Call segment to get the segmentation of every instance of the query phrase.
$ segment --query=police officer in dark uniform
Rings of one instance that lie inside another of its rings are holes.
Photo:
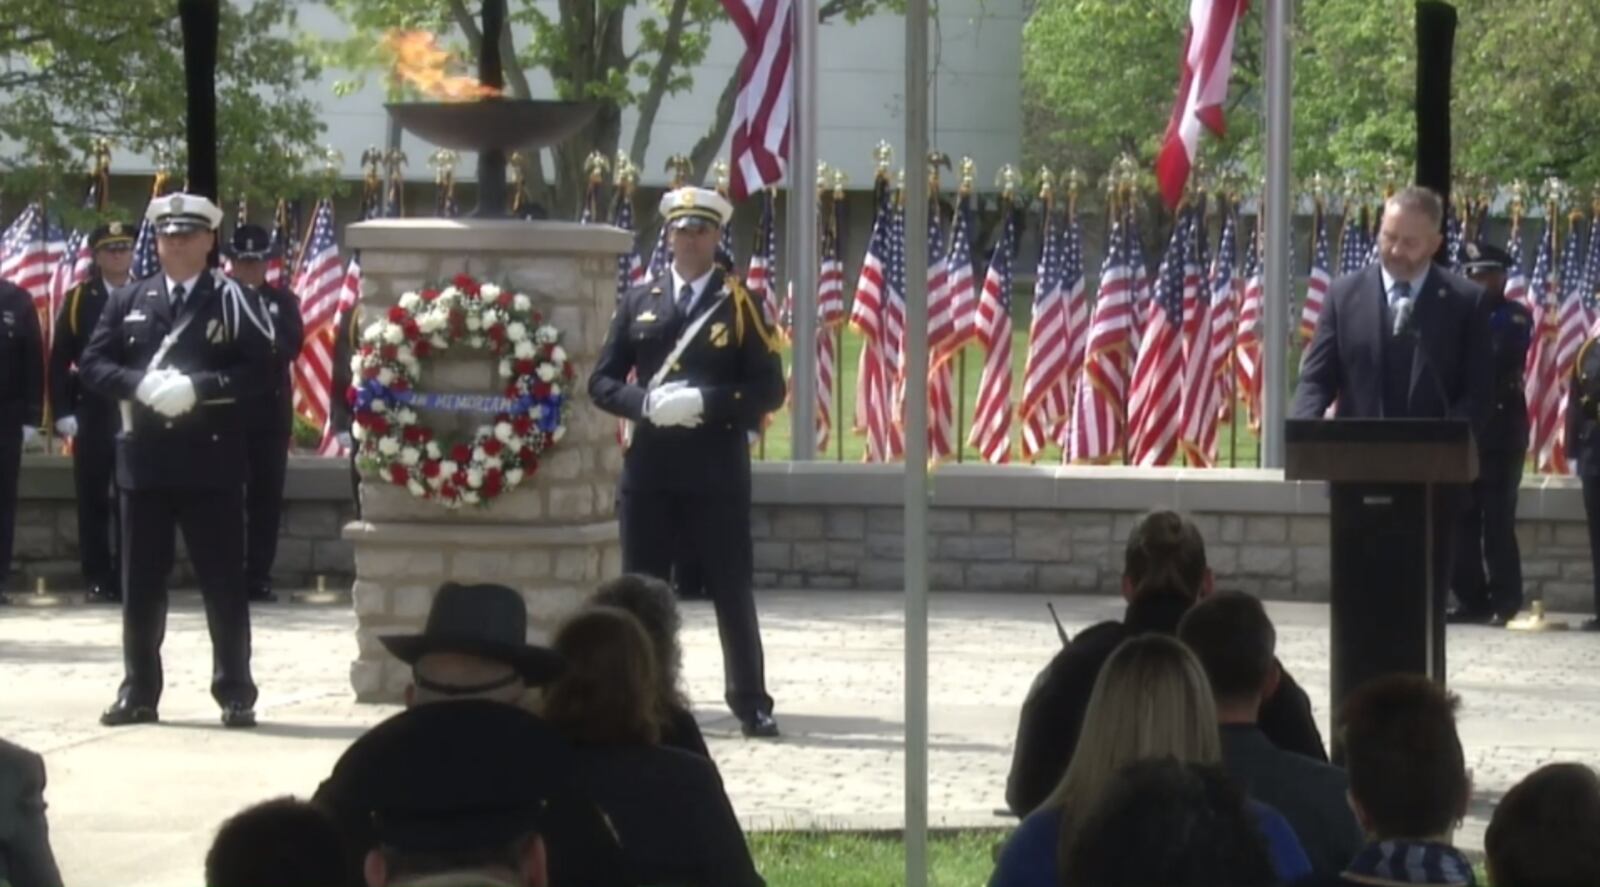
[[[0,279],[0,606],[9,602],[3,589],[10,570],[16,522],[16,504],[22,451],[36,436],[43,414],[44,360],[39,320],[29,293],[8,281]]]
[[[276,335],[276,349],[280,367],[271,391],[241,403],[245,429],[248,469],[245,488],[246,540],[245,574],[248,599],[254,602],[272,602],[278,599],[271,586],[271,572],[276,554],[289,449],[293,428],[291,366],[301,350],[304,328],[298,298],[290,291],[267,283],[267,263],[274,251],[270,234],[260,226],[248,223],[235,228],[226,254],[231,261],[233,278],[259,292],[264,310],[270,315]]]
[[[128,283],[133,259],[133,228],[120,222],[110,222],[93,230],[88,238],[94,264],[88,279],[67,293],[55,322],[49,365],[50,402],[57,435],[74,440],[72,456],[76,498],[80,563],[90,603],[118,603],[122,599],[119,564],[115,542],[116,496],[114,487],[115,439],[118,429],[118,408],[114,402],[87,389],[78,377],[82,356],[112,290]]]
[[[352,382],[351,359],[358,351],[362,311],[358,304],[339,317],[334,350],[329,414],[336,441],[349,455],[351,488],[356,517],[360,517],[359,483],[360,479],[356,461],[357,455],[351,436],[353,412],[348,393]]]
[[[256,293],[207,266],[223,212],[204,196],[180,193],[153,200],[147,214],[155,229],[162,271],[113,292],[83,356],[80,377],[92,391],[118,402],[122,429],[117,440],[117,482],[121,495],[124,596],[123,633],[125,675],[116,700],[101,716],[102,724],[114,726],[155,721],[163,684],[160,648],[165,631],[168,577],[173,563],[175,529],[181,528],[202,591],[213,650],[212,694],[220,706],[225,727],[254,727],[257,690],[250,672],[250,620],[244,585],[243,495],[246,467],[244,404],[269,390],[279,368],[271,320]]]
[[[1459,606],[1447,615],[1448,622],[1502,626],[1515,617],[1523,602],[1522,568],[1515,526],[1517,498],[1525,461],[1529,429],[1523,382],[1524,363],[1534,330],[1532,313],[1523,305],[1505,300],[1504,289],[1511,258],[1503,249],[1481,242],[1466,244],[1463,272],[1485,289],[1482,305],[1489,318],[1493,386],[1489,417],[1479,438],[1480,470],[1459,517],[1452,586]]]
[[[723,651],[727,704],[739,719],[745,736],[770,737],[779,733],[765,685],[763,655],[752,591],[753,549],[750,532],[750,458],[746,433],[783,402],[785,391],[777,338],[759,305],[738,280],[713,265],[720,229],[731,219],[732,205],[712,190],[682,187],[663,196],[660,210],[671,230],[674,264],[666,279],[630,290],[621,296],[587,390],[598,407],[637,424],[626,455],[617,500],[625,570],[668,579],[680,545],[689,545],[689,560],[699,565],[716,612]],[[627,382],[629,370],[636,371],[636,382]]]
[[[1600,631],[1600,339],[1589,338],[1581,347],[1575,363],[1568,396],[1566,426],[1567,453],[1580,480],[1586,517],[1593,570],[1593,591],[1595,616],[1582,622],[1579,627],[1587,631]]]

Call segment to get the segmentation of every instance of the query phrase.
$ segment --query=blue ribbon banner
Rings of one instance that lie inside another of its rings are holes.
[[[406,391],[391,394],[396,401],[421,409],[433,409],[458,412],[470,412],[494,414],[518,412],[520,404],[516,400],[492,394],[450,393],[437,393]]]

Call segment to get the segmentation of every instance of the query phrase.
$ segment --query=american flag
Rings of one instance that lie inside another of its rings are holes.
[[[893,387],[898,376],[897,365],[899,343],[903,334],[904,314],[903,291],[893,292],[894,267],[901,265],[899,280],[903,282],[903,209],[890,207],[886,183],[879,181],[880,199],[869,245],[857,283],[849,321],[865,338],[861,351],[856,398],[856,425],[867,433],[866,462],[888,462],[903,452],[899,426],[892,408]]]
[[[1133,331],[1132,272],[1128,259],[1131,238],[1120,222],[1114,224],[1108,238],[1109,247],[1101,269],[1098,296],[1090,319],[1082,377],[1076,386],[1064,457],[1073,462],[1106,462],[1115,454],[1123,443],[1124,422]]]
[[[1208,370],[1212,378],[1199,444],[1205,464],[1216,464],[1218,431],[1221,423],[1231,422],[1234,408],[1234,375],[1232,361],[1236,331],[1235,313],[1239,287],[1234,271],[1237,258],[1237,218],[1235,213],[1227,212],[1209,280],[1212,316]]]
[[[286,286],[291,276],[289,269],[292,259],[291,252],[294,239],[294,230],[290,225],[288,201],[279,199],[274,214],[274,223],[271,235],[271,248],[266,269],[266,283],[280,288]],[[363,208],[363,212],[381,212],[381,202],[369,201]]]
[[[929,303],[929,353],[935,361],[947,360],[977,335],[975,316],[977,300],[972,257],[972,218],[971,195],[963,193],[959,198],[949,252],[936,269],[930,258]],[[930,219],[930,245],[938,230],[937,217]]]
[[[1521,220],[1520,216],[1513,216],[1512,226],[1505,248],[1511,259],[1504,289],[1504,296],[1507,301],[1520,304],[1532,310],[1533,306],[1529,298],[1528,279],[1523,269],[1522,254],[1522,236],[1520,224]]]
[[[1129,245],[1126,255],[1131,270],[1132,326],[1131,348],[1136,352],[1148,313],[1148,303],[1152,295],[1151,281],[1148,268],[1148,262],[1136,214],[1129,209],[1126,229]]]
[[[1340,257],[1338,274],[1343,275],[1359,271],[1367,266],[1371,250],[1371,246],[1360,223],[1358,212],[1347,207],[1343,232],[1341,236]]]
[[[956,215],[956,229],[951,250],[946,251],[939,206],[936,200],[930,200],[928,211],[928,243],[929,253],[927,279],[930,319],[929,345],[930,365],[927,390],[928,440],[930,460],[947,458],[955,454],[956,440],[953,391],[954,383],[950,362],[959,347],[956,343],[961,335],[958,329],[953,333],[958,339],[951,339],[952,328],[936,329],[936,311],[946,310],[962,297],[951,295],[959,287],[967,293],[966,302],[971,303],[972,281],[970,235],[963,240],[962,234],[971,229],[962,224],[966,216],[959,205]],[[935,343],[936,332],[941,338]]]
[[[1003,217],[1001,238],[991,257],[977,311],[977,336],[984,346],[986,353],[969,441],[989,463],[1002,464],[1010,462],[1012,405],[1011,399],[1012,349],[1011,292],[1020,212],[1006,211]]]
[[[324,199],[317,204],[313,214],[312,225],[292,287],[299,297],[305,333],[301,354],[294,363],[292,373],[294,410],[315,427],[324,428],[328,420],[333,356],[336,332],[335,321],[345,277],[335,236],[332,200]]]
[[[1564,425],[1567,389],[1575,362],[1590,324],[1585,306],[1587,283],[1584,270],[1578,217],[1574,216],[1563,251],[1558,288],[1560,301],[1553,365],[1553,385],[1548,389],[1553,391],[1556,418],[1554,424],[1555,445],[1547,463],[1542,458],[1538,464],[1540,470],[1565,474],[1568,470],[1565,456]]]
[[[1600,307],[1597,303],[1600,287],[1600,213],[1591,216],[1581,292],[1587,329],[1593,330],[1600,321]]]
[[[1209,285],[1204,207],[1195,210],[1191,224],[1190,245],[1186,247],[1182,315],[1182,393],[1179,441],[1190,465],[1198,467],[1210,467],[1213,461],[1207,444],[1214,440],[1216,427],[1215,378],[1212,354],[1214,317],[1213,294]]]
[[[631,250],[617,258],[617,291],[619,295],[631,288],[645,282],[645,267],[638,255]],[[631,188],[624,187],[618,189],[612,220],[613,225],[630,233],[634,231],[634,214]]]
[[[359,253],[355,253],[345,269],[337,299],[336,311],[332,326],[335,337],[344,326],[344,319],[359,306],[362,290],[362,276]],[[322,438],[318,448],[319,456],[344,457],[349,455],[348,450],[338,442],[338,429],[334,428],[331,408],[328,417],[324,422]],[[330,398],[345,397],[345,391],[332,391],[331,360],[330,362]]]
[[[1186,213],[1176,223],[1161,263],[1134,365],[1128,401],[1129,462],[1142,467],[1168,465],[1177,454],[1183,402],[1183,364],[1182,335],[1186,266],[1193,257],[1191,244],[1193,217]]]
[[[1453,270],[1459,270],[1462,265],[1464,253],[1464,234],[1461,220],[1453,205],[1447,208],[1446,217],[1446,242],[1445,246],[1447,266]]]
[[[745,49],[739,73],[739,88],[732,117],[732,196],[739,202],[761,188],[780,183],[785,176],[788,154],[793,71],[792,58],[793,34],[791,0],[722,0],[723,6],[743,38]]]
[[[1326,215],[1319,205],[1314,216],[1313,229],[1312,259],[1308,274],[1306,294],[1302,309],[1299,330],[1300,336],[1305,343],[1309,343],[1314,335],[1330,283],[1328,238],[1326,228]]]
[[[1040,260],[1036,274],[1028,348],[1024,368],[1021,400],[1018,415],[1022,428],[1022,456],[1031,462],[1057,434],[1070,402],[1068,380],[1075,368],[1069,358],[1069,336],[1066,285],[1068,266],[1066,247],[1073,234],[1062,237],[1063,224],[1058,226],[1047,198],[1042,215]],[[1080,295],[1083,289],[1080,250],[1075,285]]]
[[[656,242],[646,268],[646,281],[659,281],[667,279],[673,256],[670,243],[670,230],[666,219],[662,218]]]
[[[1554,258],[1553,240],[1556,223],[1547,216],[1529,284],[1529,296],[1533,306],[1535,334],[1527,357],[1525,377],[1525,394],[1529,412],[1529,450],[1537,471],[1553,459],[1557,433],[1556,424],[1558,406],[1555,394],[1557,385],[1554,375],[1555,356],[1559,329],[1559,306],[1551,277]]]
[[[54,320],[70,291],[89,279],[94,267],[93,252],[90,248],[88,234],[76,229],[67,239],[63,253],[52,273],[50,288],[50,323],[44,327],[46,346],[53,337]]]
[[[763,192],[762,211],[758,224],[746,276],[746,284],[751,295],[758,298],[769,322],[778,323],[780,316],[779,284],[777,280],[777,245],[775,229],[774,192],[769,189]]]
[[[50,310],[52,276],[66,246],[60,231],[51,224],[41,205],[29,204],[0,237],[0,279],[7,280],[29,293],[37,310],[43,315]]]
[[[730,223],[721,227],[715,258],[716,263],[731,272],[737,265],[733,225]],[[726,189],[719,187],[717,192],[725,198],[729,197]]]
[[[132,278],[137,279],[147,278],[159,273],[161,269],[153,224],[147,219],[142,219],[135,236],[131,274]],[[269,282],[271,282],[269,269]]]
[[[1263,307],[1263,277],[1260,256],[1260,229],[1259,220],[1251,240],[1243,274],[1244,286],[1238,320],[1234,353],[1237,366],[1236,376],[1241,397],[1245,402],[1252,428],[1259,428],[1261,413],[1261,327]]]
[[[835,374],[837,329],[844,320],[844,269],[839,247],[839,217],[844,212],[843,201],[838,201],[833,218],[824,231],[819,271],[819,284],[817,304],[818,320],[816,335],[816,383],[815,398],[816,445],[818,452],[826,451],[832,426],[833,392]]]
[[[1179,205],[1193,158],[1197,155],[1201,131],[1204,127],[1220,137],[1225,134],[1224,110],[1233,60],[1233,47],[1237,23],[1248,6],[1248,0],[1190,0],[1177,96],[1157,163],[1157,176],[1166,205],[1173,209]]]

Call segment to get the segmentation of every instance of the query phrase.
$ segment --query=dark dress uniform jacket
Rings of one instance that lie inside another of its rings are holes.
[[[81,358],[110,296],[105,282],[96,271],[89,279],[69,292],[56,320],[49,362],[50,408],[54,417],[74,416],[79,420],[80,434],[89,435],[102,428],[114,433],[117,409],[115,402],[88,389],[79,378]]]
[[[258,288],[263,306],[269,313],[273,322],[277,360],[277,370],[270,388],[247,409],[245,418],[250,428],[276,429],[292,427],[292,392],[291,369],[303,346],[304,327],[298,298],[292,292],[269,284]]]
[[[1492,356],[1492,391],[1490,407],[1479,445],[1480,451],[1515,453],[1519,463],[1528,446],[1529,424],[1524,385],[1525,362],[1534,330],[1532,313],[1525,305],[1505,300],[1489,312],[1489,331]]]
[[[1021,817],[1033,812],[1057,786],[1073,756],[1093,687],[1102,668],[1123,640],[1149,632],[1175,636],[1179,621],[1195,601],[1178,595],[1148,593],[1129,604],[1122,622],[1108,621],[1085,629],[1060,651],[1037,678],[1024,703],[1018,725],[1013,760],[1006,787],[1006,804]],[[1284,669],[1277,692],[1263,703],[1259,718],[1260,728],[1277,747],[1323,762],[1327,759],[1307,694]]]
[[[0,429],[13,429],[5,432],[13,437],[19,436],[21,426],[39,426],[42,422],[44,392],[42,339],[38,318],[28,293],[8,281],[0,280]]]
[[[1480,307],[1483,288],[1436,265],[1429,270],[1415,299],[1412,324],[1417,331],[1415,340],[1396,341],[1380,266],[1376,264],[1332,282],[1315,334],[1305,354],[1291,412],[1293,418],[1318,419],[1337,398],[1337,418],[1457,418],[1470,420],[1475,432],[1481,432],[1490,397],[1492,377],[1487,320]],[[1391,394],[1397,382],[1405,393],[1399,404]]]
[[[84,357],[81,375],[90,388],[112,398],[132,402],[132,424],[119,436],[117,484],[127,490],[175,488],[214,489],[241,486],[246,477],[244,424],[239,400],[266,392],[278,369],[272,338],[255,325],[260,318],[239,315],[238,303],[259,304],[255,292],[208,271],[202,274],[184,301],[183,313],[194,315],[160,365],[191,376],[198,401],[191,411],[170,420],[136,401],[135,392],[165,337],[182,322],[173,311],[165,277],[158,274],[114,291]],[[243,300],[229,299],[219,286],[241,286]]]
[[[688,316],[678,310],[671,284],[639,286],[624,293],[619,299],[606,340],[588,386],[592,400],[604,411],[637,422],[620,481],[620,489],[680,492],[707,495],[749,495],[749,448],[745,432],[759,427],[762,417],[781,406],[786,391],[775,335],[741,283],[715,271]],[[703,423],[695,428],[657,427],[642,419],[647,385],[675,347],[682,330],[705,311],[709,316],[662,382],[682,381],[701,390],[704,400]],[[629,370],[636,370],[636,381],[626,381]]]

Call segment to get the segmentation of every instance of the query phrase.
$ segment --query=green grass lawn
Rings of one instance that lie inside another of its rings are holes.
[[[848,327],[843,333],[842,358],[837,360],[833,415],[834,424],[825,459],[854,462],[862,461],[865,448],[865,436],[849,430],[854,412],[855,394],[859,357],[865,339]],[[962,446],[959,461],[975,462],[982,461],[975,448],[966,445],[980,385],[985,355],[981,343],[971,343],[956,358],[958,441]],[[1220,429],[1218,451],[1220,465],[1252,468],[1258,464],[1259,440],[1244,420],[1245,412],[1242,406],[1236,411],[1237,421]],[[786,407],[774,414],[757,452],[759,458],[782,461],[790,457],[790,417]],[[1020,402],[1022,377],[1026,359],[1028,336],[1025,318],[1015,324],[1012,349],[1012,403]],[[1059,447],[1051,446],[1039,457],[1040,464],[1061,464],[1062,455]],[[1020,459],[1020,426],[1013,415],[1013,461]],[[784,356],[786,372],[793,353],[786,349]]]
[[[750,832],[748,839],[755,863],[769,887],[881,887],[904,884],[905,856],[899,833],[869,834],[854,832]],[[940,833],[930,836],[929,859],[929,883],[941,887],[972,887],[986,883],[993,869],[993,849],[1008,833],[1000,829]]]

